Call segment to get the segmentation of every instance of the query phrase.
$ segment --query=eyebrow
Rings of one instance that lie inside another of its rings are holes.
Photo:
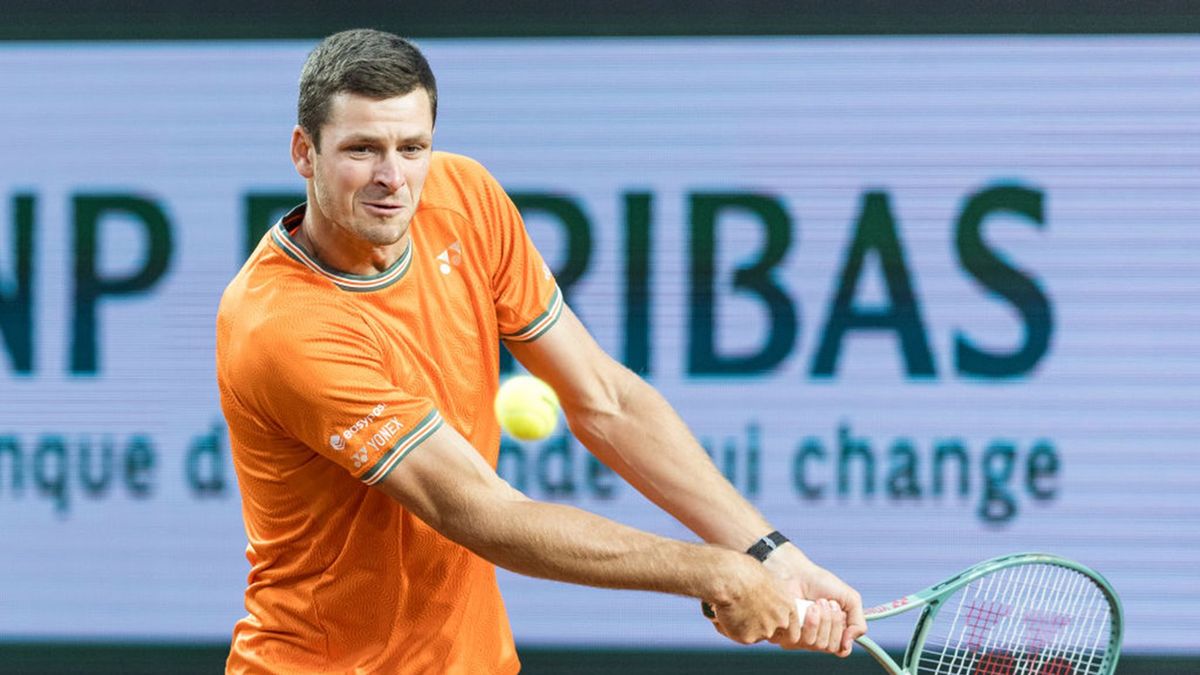
[[[345,138],[339,143],[339,147],[344,147],[356,144],[383,144],[382,137],[374,135],[362,133],[357,133]],[[431,136],[427,134],[422,133],[401,138],[397,141],[402,144],[416,143],[427,144],[431,142]]]

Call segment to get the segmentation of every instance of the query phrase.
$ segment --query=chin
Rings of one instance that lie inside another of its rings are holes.
[[[407,224],[402,225],[386,224],[372,224],[359,228],[359,236],[370,243],[374,246],[390,246],[395,244],[402,240],[407,231]]]

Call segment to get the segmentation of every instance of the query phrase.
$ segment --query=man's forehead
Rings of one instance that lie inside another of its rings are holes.
[[[418,88],[406,94],[380,99],[349,92],[341,92],[331,97],[327,125],[335,126],[376,126],[381,128],[388,125],[416,126],[432,130],[433,121],[430,100],[424,88]]]

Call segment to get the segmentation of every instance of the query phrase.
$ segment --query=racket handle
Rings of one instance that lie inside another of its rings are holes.
[[[800,598],[796,598],[795,603],[797,615],[802,622],[809,607],[815,603],[812,601]],[[716,615],[709,603],[702,601],[701,606],[703,614],[711,620],[716,618]]]

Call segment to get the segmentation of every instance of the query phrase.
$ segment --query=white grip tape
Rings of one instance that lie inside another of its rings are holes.
[[[812,601],[800,598],[795,599],[795,604],[797,611],[797,616],[802,620],[803,620],[809,607],[816,603]]]

